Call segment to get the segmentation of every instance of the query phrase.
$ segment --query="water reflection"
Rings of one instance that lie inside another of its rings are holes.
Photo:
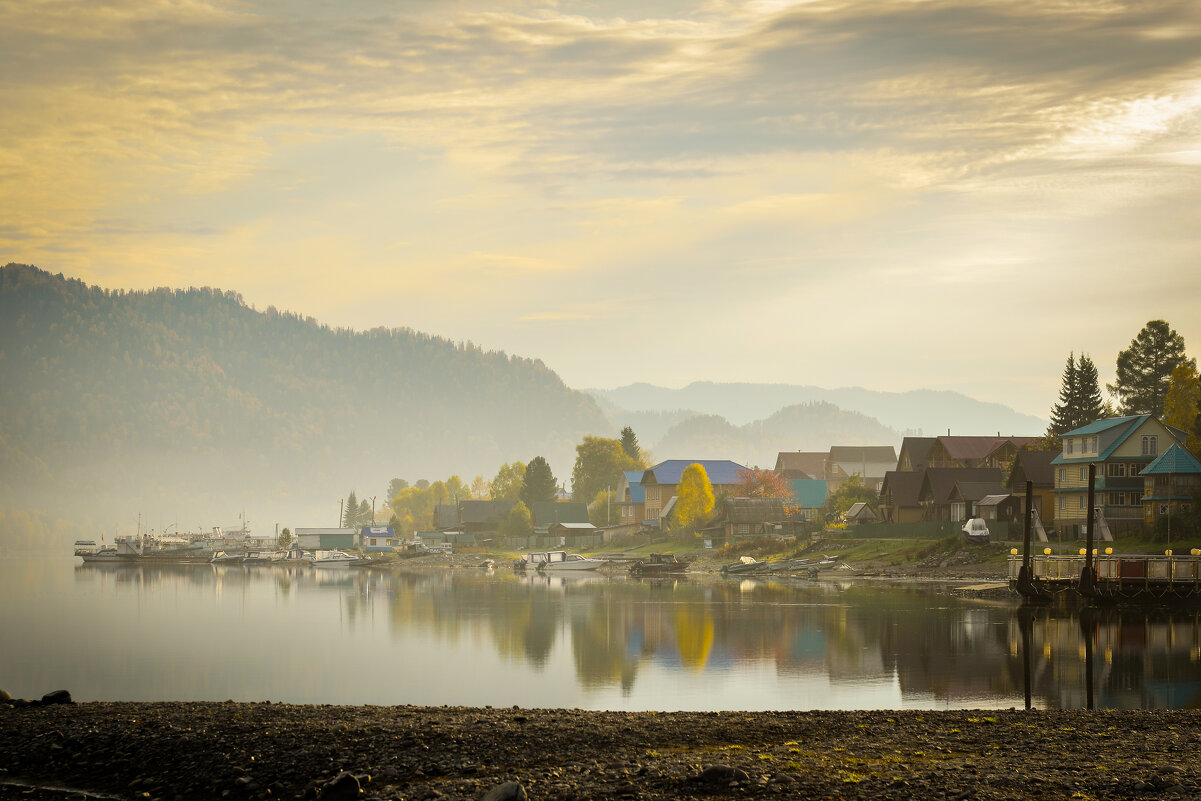
[[[1,641],[25,643],[0,657],[0,674],[34,685],[27,694],[46,692],[46,676],[55,676],[79,698],[274,699],[299,702],[509,704],[630,709],[959,708],[1026,706],[1053,708],[1173,708],[1195,705],[1201,697],[1201,637],[1197,612],[1019,610],[1014,603],[969,601],[922,588],[863,582],[738,581],[693,577],[666,580],[528,575],[471,569],[405,573],[289,567],[203,566],[76,566],[72,569],[29,568],[9,560],[0,563],[4,599],[26,611],[0,621]],[[38,629],[60,625],[60,638],[38,640]],[[64,673],[62,665],[86,662],[88,670]]]

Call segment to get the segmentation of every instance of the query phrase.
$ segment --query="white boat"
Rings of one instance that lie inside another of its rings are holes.
[[[596,559],[562,551],[551,551],[546,553],[546,560],[539,563],[537,569],[544,572],[551,571],[583,571],[596,570],[607,564],[606,560]]]
[[[211,563],[216,565],[229,564],[240,564],[245,558],[243,554],[237,553],[227,553],[224,551],[216,551],[211,558]]]
[[[101,548],[97,551],[89,553],[83,553],[79,554],[85,563],[94,564],[104,563],[109,564],[134,564],[133,560],[127,556],[119,554],[116,548],[110,546]]]
[[[341,550],[332,550],[328,551],[317,551],[313,563],[313,567],[324,568],[347,568],[353,563],[357,561],[357,558]]]
[[[97,544],[94,540],[77,540],[74,544],[74,554],[81,557],[87,555],[96,554],[101,550],[101,546]]]

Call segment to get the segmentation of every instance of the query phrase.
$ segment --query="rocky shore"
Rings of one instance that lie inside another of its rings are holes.
[[[0,798],[301,799],[701,799],[757,797],[860,799],[1201,798],[1201,712],[953,711],[634,713],[531,709],[301,706],[265,703],[73,703],[60,694],[50,703],[0,704]]]

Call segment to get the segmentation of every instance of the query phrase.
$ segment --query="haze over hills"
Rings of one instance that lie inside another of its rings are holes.
[[[175,523],[182,529],[230,524],[244,508],[257,532],[281,525],[336,525],[339,501],[350,489],[381,504],[389,478],[492,477],[502,463],[545,455],[559,478],[569,478],[575,446],[585,434],[615,433],[591,396],[568,388],[545,364],[401,329],[359,332],[331,328],[294,314],[250,309],[236,293],[210,289],[109,291],[27,266],[10,264],[0,271],[0,506],[57,510],[105,522],[134,520],[139,511],[151,525]]]
[[[254,527],[336,525],[339,501],[352,489],[382,506],[388,479],[491,478],[502,463],[545,455],[561,482],[569,482],[576,444],[586,435],[614,436],[629,423],[655,458],[728,458],[769,467],[779,450],[823,450],[834,444],[898,444],[905,431],[973,433],[1041,433],[1046,422],[949,392],[888,393],[781,385],[696,383],[677,391],[643,384],[589,394],[569,388],[544,363],[402,329],[337,330],[296,314],[251,308],[234,292],[205,288],[110,291],[22,264],[0,267],[0,510],[37,509],[103,526],[131,526],[141,512],[148,525],[192,529],[233,523],[244,510]]]
[[[691,413],[717,415],[738,426],[766,419],[781,409],[798,404],[827,403],[847,411],[858,412],[899,433],[932,436],[948,433],[970,435],[1041,435],[1047,428],[1048,420],[1017,412],[1001,404],[978,401],[956,392],[921,389],[905,392],[884,392],[855,387],[828,389],[813,386],[785,384],[692,382],[679,390],[642,383],[636,383],[614,389],[586,389],[597,398],[608,415],[616,421],[650,413],[677,423]]]

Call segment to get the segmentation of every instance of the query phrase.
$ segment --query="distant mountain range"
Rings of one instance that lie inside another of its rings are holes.
[[[825,403],[875,419],[879,424],[902,434],[933,436],[948,433],[970,435],[1041,435],[1047,427],[1047,420],[1017,412],[1001,404],[982,402],[952,391],[916,390],[905,392],[880,392],[857,387],[827,389],[808,385],[695,382],[680,389],[673,389],[642,383],[637,383],[609,390],[593,389],[586,390],[600,401],[607,415],[615,419],[641,415],[648,423],[655,420],[647,414],[676,423],[692,414],[720,415],[737,427],[766,419],[782,409],[799,404]]]

